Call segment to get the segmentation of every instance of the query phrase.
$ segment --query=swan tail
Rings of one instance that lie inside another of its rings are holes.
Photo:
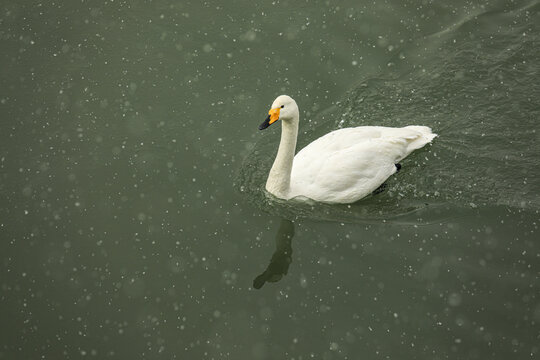
[[[407,126],[406,128],[414,130],[422,134],[423,137],[425,138],[426,144],[432,141],[438,135],[432,132],[431,128],[424,126],[413,125],[411,126]]]
[[[408,138],[407,151],[407,155],[413,151],[421,148],[432,141],[437,135],[437,134],[432,133],[431,128],[424,126],[418,126],[414,125],[412,126],[407,126],[406,128],[414,131],[415,135]]]

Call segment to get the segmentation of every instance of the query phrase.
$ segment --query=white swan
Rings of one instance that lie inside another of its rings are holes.
[[[299,110],[295,101],[290,96],[282,95],[275,99],[265,121],[258,128],[262,130],[279,120],[283,121],[280,145],[266,184],[266,191],[279,198],[288,200],[297,197],[306,197],[316,201],[328,203],[352,203],[372,193],[390,176],[398,170],[397,163],[415,150],[424,146],[437,136],[427,126],[409,126],[401,128],[395,128],[375,126],[365,126],[335,130],[317,139],[305,147],[295,157],[299,118]]]

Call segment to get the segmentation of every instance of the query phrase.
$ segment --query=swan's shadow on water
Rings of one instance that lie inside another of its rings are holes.
[[[279,282],[288,272],[289,267],[292,261],[292,242],[295,232],[294,222],[282,217],[280,225],[275,237],[275,242],[276,248],[265,271],[254,279],[253,286],[256,289],[260,289],[267,282]],[[422,203],[416,208],[412,207],[403,212],[399,215],[380,219],[365,217],[362,222],[357,217],[355,223],[366,223],[370,224],[384,222],[384,223],[405,226],[421,226],[448,221],[460,217],[464,215],[457,216],[452,209],[435,203],[430,205]]]
[[[253,286],[255,289],[259,289],[267,282],[277,282],[283,278],[283,276],[287,274],[289,266],[292,261],[292,240],[294,236],[294,225],[292,221],[286,219],[282,219],[278,230],[275,237],[276,249],[271,258],[270,262],[265,271],[254,279]]]

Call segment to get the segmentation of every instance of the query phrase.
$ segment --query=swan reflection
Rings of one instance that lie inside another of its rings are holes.
[[[278,282],[283,276],[287,274],[289,266],[292,261],[292,247],[291,245],[294,234],[294,225],[292,221],[283,218],[275,238],[276,244],[276,249],[271,258],[270,262],[265,271],[254,279],[253,286],[255,289],[259,289],[267,282]]]

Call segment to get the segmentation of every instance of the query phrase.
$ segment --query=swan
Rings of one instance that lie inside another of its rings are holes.
[[[308,198],[318,202],[329,203],[353,203],[365,197],[381,186],[390,176],[400,169],[399,161],[403,159],[413,151],[431,142],[436,135],[426,126],[409,126],[398,128],[375,126],[363,126],[335,130],[313,141],[295,155],[299,120],[299,110],[295,100],[286,95],[280,95],[274,101],[265,121],[259,126],[259,130],[265,129],[280,119],[282,125],[281,140],[274,163],[269,173],[265,188],[271,194],[280,199],[289,200],[295,198]]]

